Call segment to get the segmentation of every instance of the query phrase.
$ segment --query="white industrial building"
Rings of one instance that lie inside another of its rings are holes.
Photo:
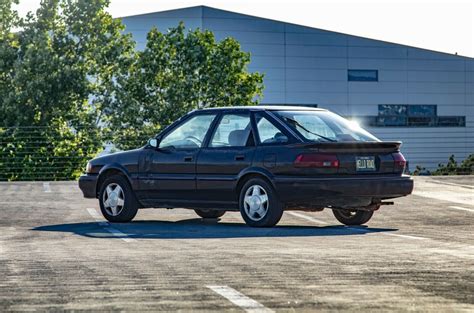
[[[243,50],[251,53],[250,71],[257,71],[265,74],[264,82],[265,88],[262,104],[279,104],[315,106],[328,109],[341,115],[359,120],[362,125],[382,140],[403,140],[403,151],[410,163],[411,171],[417,164],[432,170],[441,162],[446,162],[452,153],[459,161],[474,153],[474,59],[418,48],[262,18],[201,6],[126,17],[121,18],[128,32],[132,33],[139,49],[144,49],[147,33],[154,25],[163,32],[183,21],[187,28],[212,30],[217,38],[234,37],[239,41]]]

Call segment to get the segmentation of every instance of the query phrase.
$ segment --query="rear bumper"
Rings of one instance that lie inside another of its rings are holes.
[[[95,198],[97,197],[96,192],[96,190],[98,175],[95,175],[85,174],[81,176],[80,177],[78,183],[79,187],[83,193],[84,197],[87,198]]]
[[[363,203],[375,199],[387,199],[405,196],[412,193],[414,185],[413,180],[410,176],[392,176],[362,177],[357,177],[312,178],[291,177],[275,178],[275,186],[282,202],[289,203],[315,205],[346,205],[354,202],[354,199],[361,199]]]

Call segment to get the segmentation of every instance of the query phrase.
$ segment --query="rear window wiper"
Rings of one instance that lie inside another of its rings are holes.
[[[337,142],[337,140],[332,139],[319,134],[311,131],[309,130],[304,126],[297,121],[293,119],[286,117],[282,117],[285,119],[290,122],[294,123],[294,124],[302,129],[307,132],[311,134],[319,137],[327,141],[332,142]]]

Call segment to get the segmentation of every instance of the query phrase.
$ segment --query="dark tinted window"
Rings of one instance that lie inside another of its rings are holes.
[[[465,125],[465,117],[463,116],[439,116],[438,119],[437,125],[443,127],[464,127]]]
[[[408,117],[408,121],[407,122],[408,126],[434,126],[436,122],[436,118],[434,117]]]
[[[434,126],[436,122],[436,105],[379,105],[379,116],[376,123],[381,126]]]
[[[373,82],[374,81],[378,81],[378,70],[367,70],[351,69],[349,70],[348,71],[348,81],[369,81]]]
[[[436,116],[436,105],[408,105],[408,113],[407,111],[408,116],[415,117],[421,117],[419,116],[428,117],[432,117]]]
[[[393,126],[426,127],[465,127],[465,116],[437,116],[437,105],[406,105],[388,104],[378,105],[378,116],[359,116],[353,117],[363,125],[368,126],[376,126],[381,127],[385,126],[389,127]]]
[[[379,105],[378,110],[378,112],[379,116],[406,116],[407,112],[407,105]]]
[[[407,120],[406,116],[379,116],[377,120],[377,124],[379,125],[388,126],[404,126],[407,124]]]

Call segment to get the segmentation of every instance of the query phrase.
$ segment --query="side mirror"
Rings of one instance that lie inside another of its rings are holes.
[[[156,138],[152,138],[148,140],[148,145],[154,148],[157,148],[158,146],[158,140]]]

